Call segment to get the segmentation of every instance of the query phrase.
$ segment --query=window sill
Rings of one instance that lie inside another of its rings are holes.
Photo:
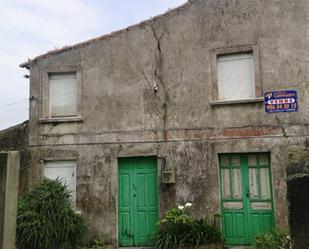
[[[64,117],[48,118],[41,118],[39,121],[42,123],[62,123],[77,122],[81,122],[83,121],[83,117],[82,117],[78,116],[80,117]]]
[[[240,104],[257,103],[264,102],[264,98],[263,97],[259,97],[259,98],[246,99],[236,100],[222,100],[214,101],[210,101],[210,105],[212,106],[223,105],[229,105]]]

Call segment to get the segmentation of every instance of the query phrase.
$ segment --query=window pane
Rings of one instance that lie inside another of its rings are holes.
[[[72,116],[76,115],[77,95],[76,74],[54,74],[50,76],[50,111],[51,116]]]
[[[229,156],[222,156],[220,157],[221,161],[220,159],[221,163],[221,166],[229,166]]]
[[[256,168],[249,168],[249,181],[250,193],[250,197],[255,198],[259,197],[258,188],[258,182],[257,178],[258,176],[258,172]]]
[[[232,166],[240,166],[240,156],[232,156],[231,158]]]
[[[233,169],[233,197],[236,198],[241,198],[242,196],[242,187],[241,174],[240,169]]]
[[[269,169],[267,168],[261,168],[260,171],[260,175],[261,193],[261,198],[264,199],[269,199],[270,197],[270,190],[269,173]]]
[[[231,196],[230,184],[230,180],[229,169],[222,169],[221,171],[222,187],[222,194],[223,198],[230,198]]]
[[[263,154],[259,155],[259,164],[262,165],[268,165],[269,164],[268,155],[266,154]]]
[[[240,53],[238,54],[226,55],[222,55],[218,56],[218,82],[219,100],[232,100],[254,98],[255,96],[255,87],[253,57],[252,53]]]
[[[249,155],[248,158],[248,163],[250,166],[254,165],[252,166],[257,165],[257,156],[255,155]]]

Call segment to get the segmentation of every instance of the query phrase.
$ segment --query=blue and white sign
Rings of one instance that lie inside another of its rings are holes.
[[[283,90],[285,91],[281,91],[267,92],[264,95],[264,97],[265,111],[269,113],[288,112],[297,112],[298,110],[298,105],[297,92],[294,90]]]

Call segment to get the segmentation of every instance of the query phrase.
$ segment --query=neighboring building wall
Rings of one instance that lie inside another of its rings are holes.
[[[309,227],[309,215],[307,211],[309,207],[309,149],[301,147],[292,147],[289,153],[289,165],[287,169],[287,189],[289,205],[289,219],[290,231],[292,239],[293,248],[296,249],[309,248],[309,240],[307,235]]]
[[[0,152],[13,151],[20,151],[20,158],[21,162],[20,171],[19,176],[20,174],[19,194],[21,194],[28,190],[28,187],[31,185],[29,181],[29,177],[27,169],[31,168],[31,157],[28,146],[28,120],[22,123],[4,130],[0,131]]]
[[[277,227],[287,228],[286,171],[286,151],[289,145],[304,145],[309,134],[309,104],[308,91],[309,74],[308,70],[309,50],[308,21],[309,1],[288,1],[206,0],[202,1],[191,1],[183,7],[125,30],[41,57],[31,63],[31,95],[29,129],[29,144],[32,151],[33,163],[31,170],[31,181],[41,181],[43,174],[42,160],[77,160],[77,208],[89,219],[93,233],[101,234],[115,242],[117,238],[117,158],[124,157],[153,155],[166,158],[166,167],[174,169],[176,174],[176,183],[170,186],[160,185],[160,216],[171,206],[189,201],[193,203],[193,213],[199,216],[220,213],[220,200],[218,176],[218,153],[271,152],[271,160],[276,221]],[[267,91],[295,88],[299,95],[299,109],[298,113],[268,114],[264,112],[263,102],[258,98],[251,102],[220,103],[216,102],[213,62],[216,51],[241,51],[243,46],[254,48],[258,67],[256,71],[260,86],[257,91],[260,95]],[[83,121],[61,120],[50,120],[43,116],[42,103],[47,100],[45,90],[49,72],[78,71],[81,82],[79,111]],[[158,84],[158,92],[154,93],[154,84]]]
[[[20,161],[20,157],[19,152],[15,151],[9,152],[0,152],[0,201],[1,199],[0,206],[0,249],[15,249],[16,222],[17,210],[17,205],[19,185],[19,177]]]

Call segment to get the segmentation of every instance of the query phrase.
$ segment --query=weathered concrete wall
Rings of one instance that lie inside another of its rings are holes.
[[[4,130],[0,130],[0,151],[8,151],[12,150],[23,149],[27,144],[28,126],[27,128],[28,122],[29,121],[26,121],[22,123]]]
[[[28,120],[22,123],[4,130],[0,131],[0,151],[19,151],[21,159],[20,176],[19,195],[25,192],[31,184],[28,179],[28,172],[31,171],[31,154],[29,150],[28,143]]]
[[[220,201],[217,157],[218,153],[261,152],[270,152],[272,168],[276,222],[277,227],[288,230],[288,214],[286,194],[286,185],[287,147],[283,144],[294,142],[291,138],[279,138],[267,138],[225,139],[214,141],[182,141],[163,143],[125,143],[82,145],[48,146],[33,149],[33,157],[38,159],[33,168],[33,182],[42,180],[43,174],[43,164],[41,160],[45,158],[56,160],[77,159],[77,207],[91,224],[90,229],[93,235],[103,235],[114,243],[117,239],[117,225],[118,221],[117,214],[117,171],[118,165],[117,161],[118,157],[135,156],[151,156],[166,157],[166,166],[175,170],[176,183],[169,186],[160,184],[159,196],[160,202],[160,217],[167,209],[179,204],[193,202],[192,212],[199,217],[209,215],[220,214]],[[162,168],[159,168],[158,180],[161,184],[161,173]]]
[[[33,154],[33,167],[29,176],[29,182],[42,180],[42,160],[77,158],[77,207],[90,220],[91,228],[94,233],[102,234],[115,241],[117,236],[117,158],[124,156],[137,156],[154,155],[166,158],[168,165],[176,169],[176,184],[170,187],[160,186],[160,210],[161,216],[167,208],[186,201],[194,202],[193,212],[199,216],[220,213],[217,153],[230,152],[271,152],[271,157],[276,216],[276,226],[287,228],[286,172],[287,162],[286,150],[291,145],[304,145],[309,134],[309,87],[309,44],[308,25],[309,1],[299,1],[195,0],[165,15],[107,36],[41,57],[31,64],[31,91],[29,143]],[[260,92],[292,88],[299,92],[299,113],[266,114],[261,101],[220,105],[212,105],[213,79],[212,60],[214,50],[234,48],[242,45],[249,46],[254,45],[258,47],[258,55],[261,86]],[[42,122],[42,104],[48,97],[42,95],[49,72],[59,72],[80,70],[82,84],[80,109],[83,122]],[[153,88],[155,82],[159,88],[156,94]]]
[[[309,240],[308,236],[309,226],[309,212],[308,214],[309,206],[309,148],[294,148],[290,153],[289,162],[289,166],[287,169],[287,173],[288,177],[287,182],[287,189],[289,205],[289,220],[291,236],[294,249],[300,249],[309,247]]]
[[[17,204],[18,195],[19,177],[20,159],[19,152],[14,152],[13,151],[6,153],[0,153],[0,171],[4,173],[0,178],[1,182],[0,193],[1,198],[0,207],[1,214],[0,215],[0,249],[15,249],[16,220]]]

